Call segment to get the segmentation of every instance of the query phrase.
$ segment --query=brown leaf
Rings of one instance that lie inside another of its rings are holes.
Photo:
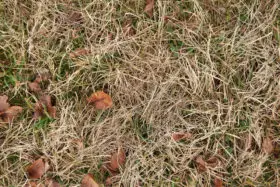
[[[267,153],[268,154],[272,153],[274,149],[274,146],[271,138],[270,137],[266,137],[265,139],[264,137],[262,144],[262,148],[263,152]]]
[[[102,110],[107,109],[112,107],[113,103],[111,97],[107,94],[102,91],[98,91],[94,93],[87,99],[87,100],[89,104],[93,104],[94,105],[96,109]]]
[[[219,163],[219,161],[217,157],[213,156],[211,157],[206,161],[206,165],[212,168],[216,167]]]
[[[223,187],[223,181],[219,178],[216,177],[214,180],[214,187]]]
[[[90,174],[88,174],[83,177],[85,178],[83,178],[81,183],[81,187],[99,187],[98,183],[94,180],[92,175]]]
[[[8,98],[6,95],[2,95],[4,96],[0,96],[0,113],[6,110],[10,107],[10,104],[7,102]]]
[[[37,78],[33,81],[39,83],[40,83],[44,81],[46,81],[50,79],[50,74],[49,73],[45,71],[46,72],[42,72],[35,77]]]
[[[82,13],[78,12],[72,12],[69,16],[68,18],[69,22],[78,23],[82,22],[83,18]]]
[[[32,181],[29,181],[26,185],[25,183],[25,187],[37,187],[37,183]]]
[[[129,36],[135,35],[135,31],[132,26],[132,20],[131,19],[127,19],[123,24],[123,29],[124,35]]]
[[[42,90],[39,83],[37,82],[30,82],[29,81],[28,86],[30,90],[31,91],[37,93],[42,91]]]
[[[19,106],[14,106],[10,107],[6,110],[0,114],[0,116],[4,122],[12,122],[12,120],[18,116],[23,110],[23,108]]]
[[[154,3],[155,4],[154,0],[146,0],[146,5],[144,11],[150,18],[153,16]]]
[[[105,185],[107,186],[111,186],[113,184],[112,177],[107,177],[107,179],[105,181]]]
[[[34,114],[33,118],[35,119],[39,119],[38,118],[43,116],[47,113],[50,117],[55,118],[56,114],[56,109],[53,105],[52,107],[51,98],[49,95],[42,95],[39,99],[35,105],[34,110]]]
[[[47,179],[45,182],[45,187],[60,187],[60,184],[52,179]]]
[[[199,172],[205,172],[207,170],[206,165],[206,163],[202,157],[203,156],[198,156],[195,161],[197,165],[197,168]]]
[[[112,171],[116,171],[125,164],[126,158],[126,156],[124,150],[120,148],[118,151],[119,152],[114,153],[111,157],[110,164],[110,168]]]
[[[75,144],[78,150],[82,150],[84,148],[83,141],[80,139],[75,139],[71,141],[73,142],[71,143],[74,143],[74,146]]]
[[[41,158],[35,161],[29,166],[28,165],[27,172],[30,179],[38,179],[42,177],[45,172],[49,169],[49,167],[46,161],[45,163],[44,160]]]
[[[177,132],[172,134],[172,139],[177,142],[183,140],[187,140],[191,138],[192,136],[192,134],[187,132],[188,133],[183,133]]]
[[[76,49],[76,50],[69,54],[70,58],[76,58],[80,56],[88,55],[90,52],[90,50],[85,48],[80,48]]]

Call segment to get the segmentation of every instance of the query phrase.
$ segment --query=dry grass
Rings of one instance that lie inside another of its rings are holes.
[[[14,123],[0,126],[0,186],[22,186],[28,181],[24,168],[35,159],[43,156],[48,159],[51,169],[42,179],[54,178],[64,186],[79,186],[84,173],[92,173],[100,184],[104,183],[107,175],[101,172],[101,167],[119,147],[123,147],[127,153],[126,165],[113,179],[115,186],[211,186],[215,177],[221,177],[227,186],[275,186],[280,185],[278,150],[274,155],[265,154],[261,149],[263,137],[270,136],[279,150],[280,122],[279,108],[280,102],[280,59],[280,9],[278,0],[265,1],[259,0],[214,0],[156,1],[153,19],[143,13],[145,0],[93,0],[37,0],[2,0],[0,4],[0,41],[1,95],[8,94],[11,104],[24,107],[24,113]],[[27,82],[32,80],[37,72],[48,70],[52,78],[44,91],[55,98],[58,114],[55,120],[46,118],[36,122],[32,121],[32,107],[35,95],[27,90]],[[101,112],[90,110],[86,103],[86,98],[94,91],[104,89],[113,97],[114,105],[112,109]],[[219,164],[203,173],[198,172],[194,159],[200,154],[206,159],[215,155],[219,160]],[[192,140],[176,142],[170,138],[173,132],[189,132],[193,134]],[[76,48],[86,48],[91,50],[91,54],[72,59],[68,56]],[[77,139],[83,140],[84,148],[79,148],[72,142]],[[131,23],[131,32],[127,32],[128,24]]]

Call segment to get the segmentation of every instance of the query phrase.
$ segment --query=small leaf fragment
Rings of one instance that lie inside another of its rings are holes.
[[[94,105],[96,109],[102,110],[107,109],[112,107],[113,103],[111,97],[109,95],[102,91],[98,91],[94,93],[87,99],[87,100],[89,104],[93,104]]]
[[[35,119],[39,119],[38,118],[43,116],[47,113],[50,117],[55,118],[56,116],[56,109],[53,105],[52,107],[51,98],[49,95],[42,95],[39,99],[35,105],[34,110],[34,114],[33,118]]]
[[[41,178],[44,174],[49,168],[48,164],[41,158],[35,161],[29,166],[28,165],[27,172],[30,179],[37,179]]]
[[[10,104],[6,101],[8,100],[8,96],[4,95],[2,96],[0,96],[0,112],[2,112],[6,110],[10,107]]]
[[[219,178],[215,177],[214,182],[214,187],[223,187],[223,181]]]
[[[47,179],[45,182],[45,187],[60,187],[60,184],[54,180],[52,179]]]
[[[87,174],[87,176],[86,174],[82,180],[81,185],[81,187],[99,187],[98,183],[96,182],[91,174]]]
[[[114,153],[111,157],[110,164],[110,168],[112,171],[116,171],[125,164],[126,158],[126,156],[124,151],[121,147],[118,151],[119,152]]]
[[[150,18],[153,17],[153,13],[154,5],[155,4],[154,0],[146,0],[146,5],[144,11]]]
[[[262,149],[264,153],[271,154],[273,152],[274,148],[273,142],[271,138],[269,137],[265,137],[263,140],[262,145]]]
[[[192,134],[187,132],[188,133],[175,132],[177,133],[173,133],[172,135],[172,139],[177,142],[183,140],[187,140],[191,138],[192,136]]]
[[[76,58],[77,58],[77,57],[86,55],[90,54],[91,51],[89,49],[83,48],[79,48],[69,54],[70,58],[73,58],[71,59]]]

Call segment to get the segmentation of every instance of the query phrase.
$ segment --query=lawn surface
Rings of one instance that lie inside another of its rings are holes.
[[[147,7],[146,0],[0,0],[0,95],[9,97],[8,102],[13,106],[21,106],[24,110],[9,123],[0,122],[0,186],[23,186],[30,181],[26,169],[36,159],[43,158],[51,167],[41,178],[33,181],[43,184],[47,178],[57,181],[62,186],[80,186],[82,178],[89,172],[100,186],[140,186],[212,186],[222,182],[224,186],[280,186],[280,56],[280,2],[276,0],[155,0],[154,7]],[[87,99],[92,93],[101,90],[109,94],[113,101],[113,107],[105,110],[98,110],[87,103]],[[42,94],[51,96],[51,103],[57,109],[55,117],[47,114],[40,118],[34,119],[35,104]],[[107,168],[111,155],[123,149],[126,155],[125,164],[115,172]],[[33,92],[28,84],[46,73],[49,79],[40,82],[41,92]],[[187,135],[180,140],[175,137],[179,133]]]

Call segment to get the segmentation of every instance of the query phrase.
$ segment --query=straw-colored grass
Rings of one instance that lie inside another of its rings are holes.
[[[144,13],[145,0],[1,0],[0,5],[0,95],[8,95],[10,104],[22,106],[25,110],[13,123],[0,125],[0,186],[23,186],[29,181],[25,170],[26,166],[38,158],[43,157],[47,159],[51,168],[38,182],[42,182],[47,178],[53,178],[63,186],[79,186],[85,173],[92,173],[95,179],[100,185],[104,184],[108,175],[101,166],[110,160],[111,154],[121,147],[126,151],[127,156],[125,165],[112,179],[114,186],[212,186],[215,178],[221,178],[225,186],[280,186],[279,170],[280,104],[280,4],[278,0],[196,0],[168,1],[156,0],[152,19]],[[28,90],[28,81],[33,81],[36,74],[47,70],[51,76],[48,84],[44,86],[44,92],[52,96],[58,111],[56,119],[44,118],[38,121],[32,120],[33,107],[37,96]],[[114,105],[110,110],[98,111],[87,105],[86,99],[93,91],[103,90],[111,95]],[[195,159],[200,155],[206,160],[213,156],[218,159],[218,163],[204,172],[199,172]],[[268,136],[272,138],[276,150],[271,154],[266,154],[262,149],[263,138]],[[193,137],[185,141],[176,142],[170,136],[175,132],[189,132]],[[86,48],[90,53],[71,59],[70,54],[78,48]],[[77,139],[83,142],[83,149],[74,143]]]

